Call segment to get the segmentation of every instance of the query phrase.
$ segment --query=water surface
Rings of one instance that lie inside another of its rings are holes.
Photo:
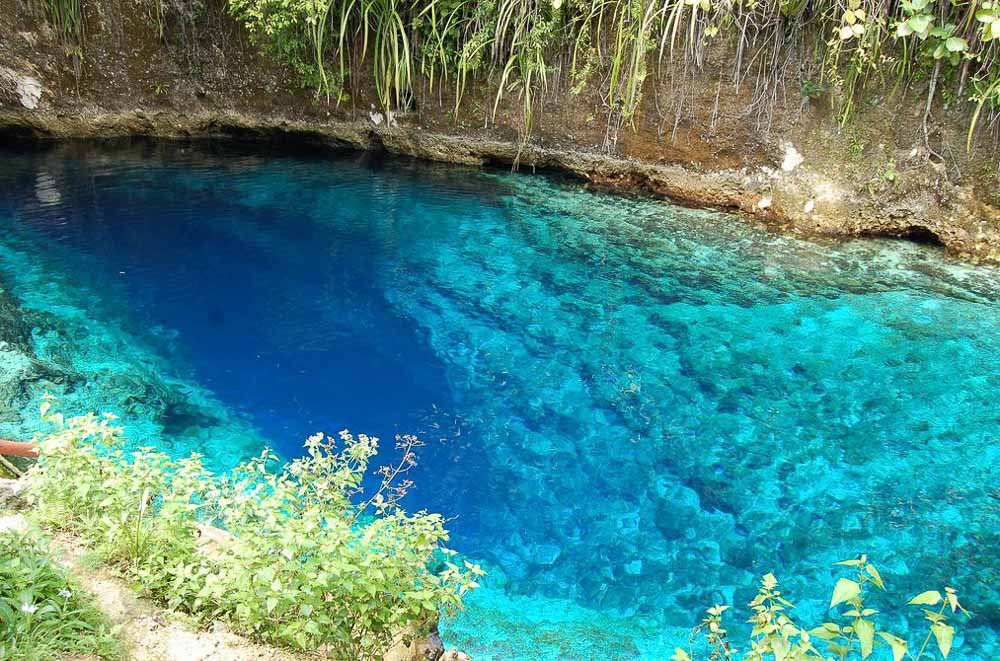
[[[992,659],[1000,613],[996,467],[1000,424],[1000,272],[956,264],[931,247],[884,241],[819,244],[775,236],[725,214],[589,192],[572,182],[396,160],[380,161],[177,146],[84,144],[28,153],[0,152],[0,277],[34,315],[37,352],[85,376],[61,389],[63,406],[123,413],[131,430],[177,452],[200,451],[222,468],[270,444],[292,457],[307,434],[348,428],[390,440],[395,433],[417,433],[426,441],[409,504],[451,514],[455,547],[489,565],[491,578],[463,616],[444,625],[446,641],[485,659],[666,659],[707,605],[746,602],[760,573],[774,571],[798,603],[799,618],[819,623],[836,573],[831,563],[867,551],[884,570],[893,599],[880,599],[890,628],[900,633],[910,625],[897,605],[921,590],[955,585],[977,613],[953,658]],[[19,422],[0,422],[0,432],[29,432],[35,423],[28,407]]]

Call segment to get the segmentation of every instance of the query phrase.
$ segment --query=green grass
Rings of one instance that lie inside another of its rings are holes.
[[[74,43],[78,44],[83,41],[84,31],[84,16],[82,0],[41,0],[47,20],[65,43]]]
[[[65,658],[70,655],[89,655],[107,659],[123,658],[122,649],[107,618],[87,602],[87,596],[69,579],[65,570],[56,564],[37,540],[17,533],[0,533],[0,658],[12,661],[23,659],[34,661]]]

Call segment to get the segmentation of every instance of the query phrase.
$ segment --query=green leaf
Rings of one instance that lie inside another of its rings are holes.
[[[925,609],[920,609],[925,613],[925,618],[933,623],[943,622],[947,619],[945,615],[931,610]]]
[[[828,650],[832,653],[842,658],[846,658],[847,654],[850,653],[850,647],[844,645],[833,643],[828,643]]]
[[[838,637],[841,632],[839,626],[833,623],[825,623],[819,627],[813,629],[808,632],[810,636],[826,640],[832,640]]]
[[[851,566],[860,566],[862,560],[856,559],[848,560],[835,562],[834,565]]]
[[[906,22],[907,27],[915,33],[923,35],[928,30],[934,19],[930,14],[918,14],[908,19]]]
[[[856,582],[848,579],[840,579],[835,586],[829,607],[832,608],[838,604],[853,599],[859,595],[861,591],[860,585]]]
[[[880,589],[885,590],[885,585],[882,578],[880,574],[876,568],[873,564],[867,564],[866,569],[867,573],[871,576],[872,580]]]
[[[884,632],[878,632],[878,635],[890,646],[893,656],[893,661],[902,661],[907,653],[908,645],[906,641],[894,635]]]
[[[954,635],[954,628],[941,622],[934,624],[931,628],[940,650],[943,657],[947,659],[951,649]]]
[[[870,620],[859,619],[855,622],[854,627],[860,643],[862,658],[864,659],[871,655],[873,649],[875,632],[874,625]]]
[[[942,597],[940,592],[931,590],[921,593],[909,600],[908,605],[929,605],[933,606],[941,602]]]
[[[278,603],[278,599],[274,597],[269,597],[266,601],[266,610],[269,615],[276,607]]]
[[[947,50],[951,52],[965,52],[968,48],[968,44],[965,39],[957,37],[950,37],[945,43]]]
[[[683,649],[679,648],[675,648],[675,651],[671,658],[674,661],[691,661],[690,657]]]

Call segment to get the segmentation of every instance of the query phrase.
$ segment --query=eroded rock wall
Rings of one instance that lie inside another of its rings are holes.
[[[542,167],[569,171],[597,184],[626,190],[639,188],[689,203],[727,208],[802,235],[889,235],[937,242],[970,259],[1000,260],[1000,217],[996,135],[984,132],[972,153],[965,153],[966,116],[959,110],[935,109],[931,144],[921,130],[923,90],[909,90],[890,98],[874,98],[861,121],[842,129],[830,115],[828,98],[804,102],[795,89],[780,89],[764,118],[748,86],[732,84],[726,77],[727,51],[709,52],[699,72],[651,77],[634,126],[619,130],[609,150],[605,108],[596,89],[575,94],[557,80],[538,104],[530,143],[519,148],[516,128],[521,121],[517,102],[503,101],[494,116],[492,86],[474,83],[456,114],[451,90],[419,83],[415,108],[388,118],[376,110],[364,64],[351,73],[355,85],[350,100],[336,105],[319,100],[298,84],[296,75],[259,52],[242,29],[225,15],[222,3],[209,3],[198,22],[160,38],[144,6],[117,0],[86,1],[86,41],[79,51],[65,47],[39,14],[18,0],[0,0],[0,135],[4,140],[58,137],[141,135],[299,139],[337,147],[378,148],[425,158],[466,163],[520,163],[524,171]]]

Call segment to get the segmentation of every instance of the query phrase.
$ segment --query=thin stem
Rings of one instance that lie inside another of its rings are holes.
[[[933,634],[933,623],[930,627],[923,643],[916,657],[914,657],[914,661],[919,661],[927,647]],[[947,600],[943,598],[941,608],[938,613],[939,616],[942,616],[947,606]]]

